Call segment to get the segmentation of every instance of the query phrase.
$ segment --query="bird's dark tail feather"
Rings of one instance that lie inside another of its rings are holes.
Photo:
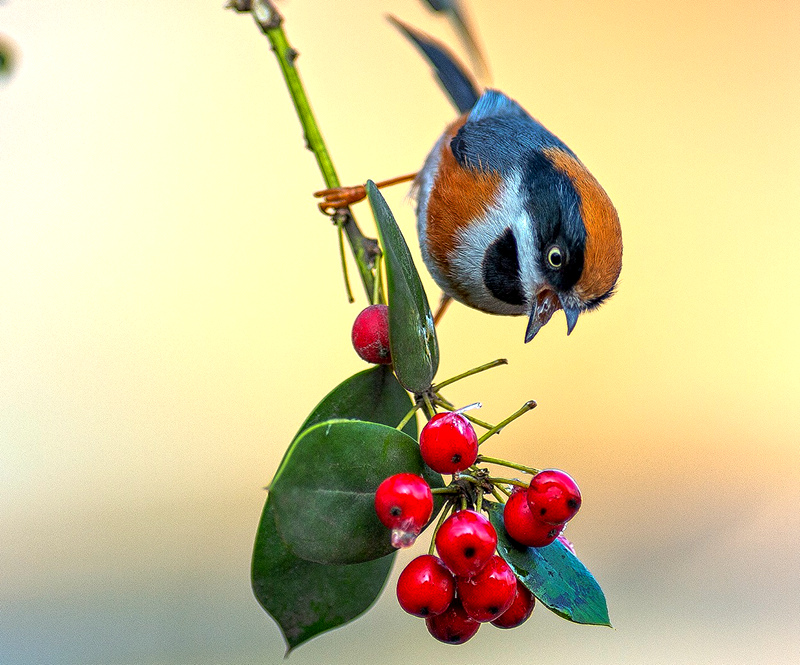
[[[429,62],[443,89],[454,105],[461,113],[465,113],[471,109],[480,97],[477,85],[465,68],[447,48],[429,36],[405,24],[390,15],[388,19],[410,39]]]

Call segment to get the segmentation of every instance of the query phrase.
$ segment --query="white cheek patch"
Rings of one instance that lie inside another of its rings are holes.
[[[536,263],[537,245],[529,215],[522,205],[523,200],[520,194],[521,177],[517,175],[506,180],[499,193],[497,203],[480,219],[473,222],[459,233],[458,249],[451,263],[454,274],[471,296],[470,305],[491,313],[510,315],[528,314],[536,284],[540,283],[542,277]],[[487,288],[483,279],[483,262],[487,247],[497,240],[510,227],[516,239],[521,281],[526,303],[522,305],[514,305],[498,300]]]

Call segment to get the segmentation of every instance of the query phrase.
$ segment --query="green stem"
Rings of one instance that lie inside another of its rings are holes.
[[[492,488],[492,494],[497,500],[501,504],[505,503],[505,497],[511,496],[502,486],[498,485],[494,485]],[[501,491],[505,496],[501,496]]]
[[[437,394],[434,397],[433,403],[448,411],[455,411],[457,410],[454,405]],[[487,430],[491,430],[494,426],[470,415],[467,413],[460,414],[471,422]]]
[[[422,396],[426,410],[426,416],[429,421],[435,414],[435,410],[428,395],[424,392]]]
[[[490,429],[479,438],[478,445],[480,445],[491,436],[498,433],[507,425],[521,416],[535,408],[537,405],[535,401],[531,400],[527,402],[517,411],[497,425]]]
[[[404,417],[396,427],[397,431],[402,431],[407,424],[415,414],[420,407],[420,404],[415,404],[411,409]]]
[[[503,483],[509,485],[513,485],[524,488],[527,488],[530,484],[523,481],[515,479],[511,479],[496,477],[490,477],[486,479],[489,482],[497,484],[498,483]]]
[[[442,388],[458,381],[462,379],[476,374],[498,366],[508,364],[507,359],[498,359],[490,362],[467,371],[443,381],[435,386],[433,387],[434,392],[438,392]]]
[[[240,12],[250,12],[262,32],[268,39],[278,62],[303,130],[307,148],[313,152],[327,188],[339,187],[340,183],[295,64],[298,53],[289,43],[282,26],[283,18],[270,0],[230,0],[228,7]],[[349,209],[344,209],[334,214],[334,222],[342,228],[347,237],[357,264],[367,297],[371,298],[374,288],[373,266],[379,250],[377,241],[363,235]]]
[[[344,247],[344,235],[342,225],[341,223],[337,223],[337,233],[338,237],[340,258],[348,301],[349,303],[353,303],[354,299],[350,283]],[[376,284],[378,283],[376,279]]]
[[[452,502],[447,502],[444,506],[441,512],[438,520],[433,532],[429,549],[429,554],[433,555],[435,551],[435,541],[436,535],[441,526],[451,511],[453,504]]]
[[[483,463],[487,463],[494,464],[517,470],[532,475],[539,474],[540,470],[535,468],[522,465],[501,459],[489,457],[483,455],[479,455],[476,460],[476,464]]]

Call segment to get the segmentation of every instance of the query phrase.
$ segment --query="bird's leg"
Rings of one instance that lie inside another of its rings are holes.
[[[435,315],[434,316],[434,324],[438,325],[441,319],[451,303],[452,299],[448,294],[442,293],[440,301]]]
[[[366,198],[366,190],[364,185],[356,185],[358,186],[332,188],[314,192],[314,196],[322,199],[318,205],[319,209],[325,214],[331,214],[340,209],[345,208]],[[417,174],[413,173],[378,182],[376,186],[380,188],[413,180]]]

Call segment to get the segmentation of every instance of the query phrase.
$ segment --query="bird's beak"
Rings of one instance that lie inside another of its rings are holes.
[[[530,342],[538,332],[550,319],[553,313],[561,307],[561,303],[558,297],[552,290],[546,288],[538,291],[535,295],[533,305],[525,335],[525,343]]]
[[[579,309],[575,307],[569,307],[565,305],[563,301],[559,298],[561,306],[565,313],[567,322],[567,336],[571,333],[575,327],[580,313]]]
[[[544,288],[537,292],[534,298],[534,302],[525,335],[525,343],[530,342],[538,332],[550,319],[554,312],[559,309],[563,309],[565,313],[567,322],[567,336],[571,333],[575,327],[580,313],[580,309],[573,307],[565,306],[562,299],[553,291],[547,288]]]

